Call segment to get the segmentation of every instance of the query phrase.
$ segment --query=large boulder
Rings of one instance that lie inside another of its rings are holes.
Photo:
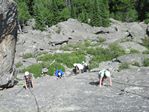
[[[143,63],[145,59],[149,57],[149,54],[127,54],[129,55],[124,55],[117,58],[117,61],[121,63],[125,63],[132,64],[137,63],[141,66],[143,66]]]
[[[146,33],[144,29],[143,29],[141,25],[136,22],[132,22],[134,23],[130,23],[126,25],[128,27],[128,31],[132,37],[133,39],[133,41],[137,42],[142,43],[142,39],[145,37]]]
[[[129,48],[129,50],[137,50],[135,51],[142,52],[147,51],[147,48],[139,44],[134,42],[128,42],[130,41],[126,42],[120,43],[119,44],[126,52]]]
[[[0,87],[12,86],[14,81],[14,71],[13,66],[14,62],[15,52],[17,37],[17,11],[16,4],[11,0],[0,0],[1,1],[0,4],[0,80]]]

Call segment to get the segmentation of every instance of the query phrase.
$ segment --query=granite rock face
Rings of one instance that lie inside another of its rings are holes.
[[[15,2],[14,2],[11,0],[0,0],[0,80],[0,87],[6,86],[10,86],[14,85],[12,84],[14,77],[14,71],[13,66],[14,62],[15,52],[17,37],[17,10]]]

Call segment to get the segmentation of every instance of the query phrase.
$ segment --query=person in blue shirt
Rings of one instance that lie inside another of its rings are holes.
[[[65,73],[61,70],[56,69],[58,70],[55,71],[55,75],[56,77],[61,79],[64,74]]]

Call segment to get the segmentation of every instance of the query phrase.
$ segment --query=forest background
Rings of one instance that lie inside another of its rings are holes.
[[[58,23],[59,22],[67,20],[68,18],[72,18],[77,19],[82,22],[87,23],[93,26],[102,26],[106,27],[110,25],[110,18],[113,18],[117,20],[125,22],[144,21],[145,23],[149,23],[149,0],[14,0],[17,1],[19,14],[18,15],[19,21],[21,24],[25,24],[28,19],[34,18],[36,22],[36,29],[38,29],[43,30],[45,26],[49,27]]]

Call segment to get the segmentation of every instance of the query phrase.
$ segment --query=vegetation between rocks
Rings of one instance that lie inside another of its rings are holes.
[[[51,26],[58,23],[59,22],[67,20],[69,18],[75,18],[81,21],[82,22],[87,23],[93,26],[108,26],[110,22],[109,18],[113,18],[122,21],[130,22],[135,21],[141,21],[145,20],[146,24],[147,23],[149,22],[149,7],[148,9],[149,4],[148,0],[137,1],[127,0],[72,0],[45,0],[41,2],[41,0],[14,0],[16,1],[18,5],[19,15],[19,20],[23,22],[24,23],[30,18],[34,18],[36,21],[36,28],[39,29],[43,30],[45,26]]]
[[[119,70],[128,69],[129,68],[129,64],[126,62],[122,63],[121,64],[119,67]]]
[[[36,56],[36,60],[40,63],[32,65],[24,69],[23,71],[27,70],[33,73],[33,74],[37,74],[34,76],[37,77],[41,75],[41,71],[44,67],[48,68],[49,71],[48,72],[49,75],[53,75],[55,70],[57,69],[61,69],[64,71],[65,71],[65,67],[63,66],[67,66],[68,68],[72,68],[74,63],[81,63],[82,61],[86,61],[86,60],[85,56],[89,54],[90,56],[91,54],[91,60],[90,58],[89,65],[90,69],[98,67],[100,62],[109,60],[113,60],[112,59],[125,54],[125,51],[117,44],[116,43],[109,45],[109,48],[103,48],[99,47],[100,42],[97,46],[97,43],[95,44],[88,40],[85,40],[87,41],[76,43],[78,44],[67,45],[62,47],[61,49],[66,50],[70,50],[73,52],[67,53],[61,53],[51,54],[45,53],[41,54],[41,53]],[[50,62],[51,64],[54,59],[55,61],[54,63],[50,65]]]
[[[143,64],[145,67],[149,66],[149,58],[145,58],[143,62]]]

